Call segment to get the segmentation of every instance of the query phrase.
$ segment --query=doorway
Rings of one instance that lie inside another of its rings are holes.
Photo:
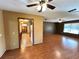
[[[19,48],[27,48],[25,47],[32,46],[34,43],[34,27],[33,20],[31,19],[23,18],[19,18],[18,24],[19,36]]]

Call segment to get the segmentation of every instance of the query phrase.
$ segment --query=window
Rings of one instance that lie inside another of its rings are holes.
[[[64,32],[68,33],[79,34],[79,23],[68,23],[64,24]]]

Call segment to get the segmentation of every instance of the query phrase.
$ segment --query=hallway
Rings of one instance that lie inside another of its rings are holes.
[[[36,45],[29,47],[28,47],[25,49],[21,50],[17,49],[8,51],[5,53],[1,59],[79,59],[79,41],[76,39],[72,38],[59,35],[45,34],[44,37],[44,43]]]
[[[18,22],[19,27],[18,25],[19,35],[19,46],[24,49],[25,48],[29,46],[32,46],[33,42],[32,44],[33,38],[32,39],[33,33],[33,21],[26,18],[24,19],[20,18]]]
[[[26,48],[24,47],[32,46],[30,35],[27,33],[23,33],[22,36],[21,44],[21,48]]]

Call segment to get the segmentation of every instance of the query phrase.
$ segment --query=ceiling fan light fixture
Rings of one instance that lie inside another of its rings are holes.
[[[55,9],[55,6],[49,4],[47,3],[53,1],[51,0],[46,1],[48,0],[40,0],[39,3],[37,3],[26,5],[28,7],[38,6],[36,8],[38,12],[43,12],[48,8],[52,10]]]
[[[46,4],[41,5],[43,6],[42,10],[43,12],[46,11],[47,6],[46,5]]]
[[[41,8],[41,7],[39,4],[36,8],[38,12]]]
[[[40,11],[41,10],[41,6],[42,6],[42,12],[46,11],[47,6],[45,5],[47,4],[42,4],[42,5],[38,5],[36,9],[38,10],[36,11]]]

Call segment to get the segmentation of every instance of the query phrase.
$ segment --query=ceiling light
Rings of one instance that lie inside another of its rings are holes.
[[[59,19],[58,22],[61,23],[62,21],[62,19]]]
[[[22,26],[27,26],[27,24],[22,24]]]
[[[24,22],[20,21],[21,24],[24,24],[22,23]]]
[[[22,21],[28,22],[30,20],[24,20]]]

